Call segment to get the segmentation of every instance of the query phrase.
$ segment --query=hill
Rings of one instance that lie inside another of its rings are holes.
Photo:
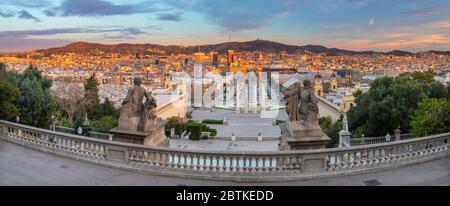
[[[415,55],[415,53],[405,51],[395,50],[385,53],[370,51],[353,51],[334,48],[329,48],[319,45],[310,45],[298,46],[263,40],[258,40],[243,42],[229,42],[217,44],[192,46],[166,46],[154,44],[128,44],[130,43],[113,44],[109,45],[105,44],[82,42],[76,42],[63,47],[46,49],[47,50],[37,50],[47,55],[67,53],[91,54],[92,53],[109,53],[132,54],[140,53],[143,54],[178,54],[180,53],[191,54],[199,51],[204,52],[216,51],[224,54],[227,50],[244,51],[279,52],[284,51],[288,53],[293,53],[297,52],[304,53],[321,53],[329,55],[369,55],[384,54],[401,56],[410,55]],[[450,55],[450,51],[429,51],[436,54]]]

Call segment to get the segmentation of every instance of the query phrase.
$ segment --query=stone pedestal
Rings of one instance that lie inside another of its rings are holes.
[[[165,121],[158,119],[153,122],[149,122],[146,127],[145,131],[137,131],[137,129],[132,129],[124,128],[123,125],[112,129],[109,131],[113,136],[113,140],[116,141],[152,146],[161,146],[165,147],[169,145],[169,141],[165,134],[165,126],[167,121]],[[130,128],[136,128],[135,126]]]
[[[299,122],[287,122],[283,129],[285,134],[283,136],[282,141],[280,145],[280,150],[298,150],[315,149],[319,149],[326,148],[326,146],[331,139],[322,131],[319,125],[304,125]]]
[[[339,147],[351,147],[351,140],[350,142],[351,137],[351,133],[348,131],[342,130],[338,133],[339,135]]]
[[[396,128],[394,131],[395,142],[396,141],[400,141],[401,139],[401,132],[400,128]]]

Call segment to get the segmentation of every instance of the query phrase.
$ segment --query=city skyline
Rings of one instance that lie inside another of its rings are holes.
[[[186,1],[131,1],[123,2],[112,0],[76,0],[17,1],[5,0],[0,3],[1,7],[0,12],[0,52],[12,52],[63,46],[75,41],[82,41],[106,44],[129,43],[148,43],[166,45],[200,45],[220,43],[230,41],[247,41],[260,38],[292,45],[303,45],[312,44],[357,51],[371,50],[378,51],[404,50],[413,52],[429,50],[450,50],[450,12],[450,3],[442,0],[381,1],[363,0],[333,0],[313,1],[307,0],[221,1],[196,0]]]

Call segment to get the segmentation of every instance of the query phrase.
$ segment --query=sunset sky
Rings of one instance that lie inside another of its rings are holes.
[[[398,49],[410,51],[437,50],[450,50],[450,0],[444,0],[149,0],[130,0],[126,1],[110,0],[0,0],[0,52],[17,51],[62,46],[71,42],[82,41],[113,44],[126,42],[131,43],[150,43],[166,45],[189,45],[221,43],[228,41],[230,34],[232,41],[247,41],[259,38],[294,45],[316,44],[328,47],[336,47],[341,49],[387,51]]]

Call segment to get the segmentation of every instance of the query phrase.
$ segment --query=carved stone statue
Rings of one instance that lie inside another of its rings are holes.
[[[289,120],[285,126],[281,126],[286,129],[286,131],[279,146],[280,150],[316,149],[320,148],[324,148],[330,139],[321,129],[318,120],[319,113],[318,102],[312,90],[311,83],[309,80],[304,80],[302,88],[300,82],[295,83],[284,91],[283,92],[285,96],[286,106],[286,111],[289,117]]]
[[[165,126],[167,121],[156,117],[155,110],[157,106],[156,101],[151,92],[147,92],[145,88],[141,86],[142,82],[142,78],[137,76],[134,80],[134,85],[128,91],[127,95],[123,101],[122,104],[118,127],[108,130],[113,136],[114,141],[119,141],[137,144],[142,144],[152,146],[168,146],[169,142],[165,134]],[[145,104],[143,102],[145,96]]]
[[[306,126],[311,125],[317,122],[318,124],[318,108],[317,101],[312,90],[311,86],[311,82],[308,80],[304,80],[303,85],[303,89],[299,83],[296,83],[287,89],[285,93],[286,106],[286,110],[288,114],[289,118],[291,122],[299,121]]]
[[[348,126],[348,122],[347,115],[348,114],[344,113],[343,122],[343,131],[349,132]]]
[[[134,77],[134,86],[129,89],[125,98],[122,103],[121,112],[119,122],[119,128],[132,130],[134,129],[138,131],[145,131],[147,123],[149,119],[153,120],[157,117],[154,114],[153,109],[156,108],[156,99],[151,96],[151,92],[147,92],[146,89],[141,86],[142,82],[142,77]],[[145,106],[142,102],[145,96],[146,100]]]
[[[146,101],[144,105],[144,109],[141,116],[138,126],[138,131],[144,131],[146,127],[148,120],[150,120],[153,124],[156,117],[154,110],[157,107],[156,100],[153,96],[152,98],[151,92],[148,92],[146,97],[147,97]]]

